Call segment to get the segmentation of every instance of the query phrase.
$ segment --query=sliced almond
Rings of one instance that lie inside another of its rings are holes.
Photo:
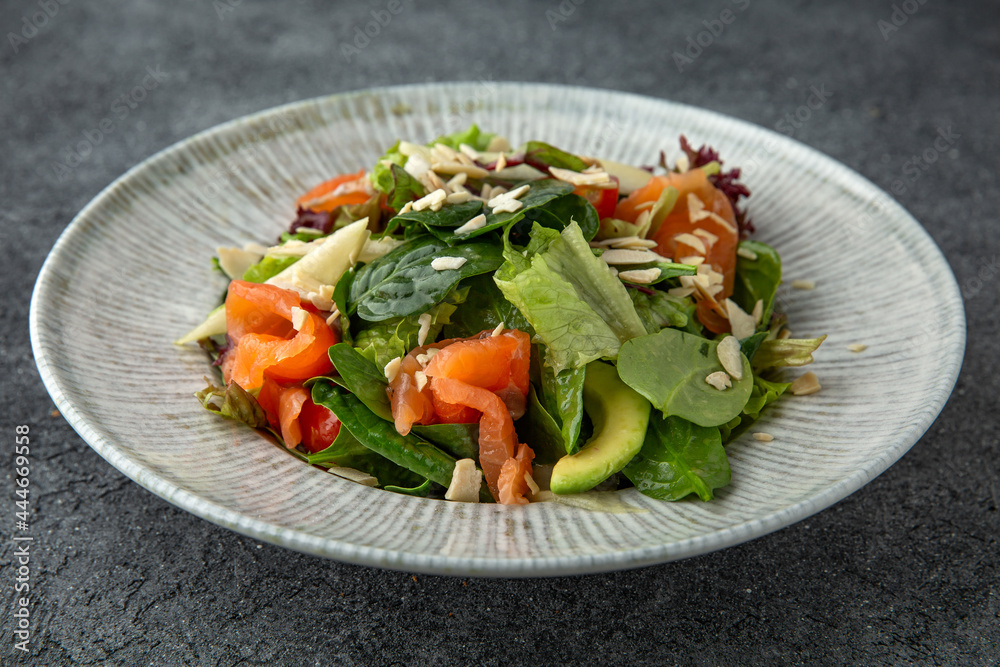
[[[728,374],[722,371],[718,371],[710,374],[705,378],[706,383],[712,386],[718,390],[723,391],[732,386],[731,378]]]
[[[821,386],[815,373],[810,371],[804,374],[791,383],[789,389],[793,395],[797,396],[814,394],[820,391]]]
[[[401,365],[401,357],[396,357],[387,363],[384,368],[384,374],[386,378],[390,383],[394,380],[398,373]]]
[[[683,244],[693,249],[697,252],[703,255],[707,254],[707,249],[703,240],[691,233],[682,233],[674,236],[674,241],[678,244],[684,243]]]
[[[452,501],[461,502],[478,503],[482,479],[482,472],[477,468],[474,459],[467,458],[456,461],[449,486],[445,494],[445,498]]]
[[[757,432],[753,434],[754,439],[761,442],[772,442],[774,439],[773,435],[763,432]]]
[[[734,335],[724,337],[717,347],[717,356],[724,369],[730,376],[738,381],[742,379],[743,375],[743,365],[740,345],[738,338]]]
[[[867,345],[858,343],[848,344],[847,349],[852,352],[859,353],[865,351],[868,347]]]
[[[816,286],[815,281],[809,280],[795,280],[790,284],[794,289],[805,290],[813,290]]]
[[[637,284],[650,284],[657,280],[661,274],[661,270],[656,267],[642,270],[633,270],[623,271],[618,274],[618,277],[626,281]]]
[[[741,340],[753,335],[756,329],[756,325],[752,316],[746,313],[740,306],[730,299],[727,298],[724,302],[727,314],[728,314],[732,332],[734,336]]]

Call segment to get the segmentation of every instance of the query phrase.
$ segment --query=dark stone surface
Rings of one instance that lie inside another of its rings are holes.
[[[220,13],[221,2],[55,3],[58,12],[16,49],[9,35],[42,18],[42,2],[23,0],[0,7],[0,126],[2,134],[0,367],[4,452],[11,452],[15,424],[30,424],[33,443],[32,653],[25,658],[11,650],[13,471],[5,466],[2,561],[5,614],[0,663],[133,665],[648,664],[936,664],[995,665],[1000,642],[998,381],[1000,260],[997,115],[1000,109],[1000,10],[994,0],[897,2],[916,12],[884,39],[878,21],[892,21],[891,0],[838,2],[689,1],[639,4],[584,2],[551,28],[546,12],[560,12],[559,2],[507,2],[472,9],[468,3],[411,3],[348,64],[340,49],[383,3],[243,3]],[[833,96],[793,135],[888,188],[910,173],[908,161],[931,146],[942,127],[959,134],[952,148],[894,193],[936,239],[954,269],[966,300],[969,334],[964,373],[940,418],[908,455],[864,489],[807,521],[738,547],[673,564],[599,576],[524,581],[458,580],[341,565],[256,542],[204,522],[151,495],[103,462],[57,415],[37,376],[27,338],[28,300],[35,276],[50,247],[75,213],[119,174],[156,151],[216,123],[289,101],[373,85],[478,78],[572,83],[624,90],[691,103],[771,127],[806,101],[811,86],[826,86]],[[736,19],[681,72],[671,56],[728,7]],[[51,167],[105,118],[114,118],[113,131],[61,178]],[[167,78],[122,119],[111,107],[141,79],[158,66]]]

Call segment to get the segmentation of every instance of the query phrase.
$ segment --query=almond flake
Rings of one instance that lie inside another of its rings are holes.
[[[555,178],[562,181],[570,183],[576,186],[584,186],[588,185],[595,186],[612,183],[610,177],[606,171],[600,171],[587,173],[577,172],[567,169],[554,167],[550,167],[549,172]]]
[[[439,352],[439,348],[429,348],[426,352],[416,355],[416,359],[422,368],[426,368],[432,358]]]
[[[447,197],[447,193],[442,189],[439,188],[412,203],[412,209],[416,211],[420,211],[431,208],[435,205],[439,206],[444,203]]]
[[[413,203],[414,202],[410,201],[404,204],[404,206],[400,209],[399,214],[402,214],[410,212],[413,208]]]
[[[805,290],[811,290],[815,289],[815,282],[810,280],[795,280],[790,284],[794,289]]]
[[[736,338],[742,340],[750,336],[755,332],[756,326],[751,315],[747,314],[742,308],[733,301],[727,298],[724,303],[731,327],[731,331]]]
[[[507,161],[505,156],[502,152],[495,163],[494,170],[496,172],[498,172],[505,168],[507,164]]]
[[[688,265],[699,266],[703,264],[706,261],[704,257],[692,256],[680,258],[679,263]]]
[[[427,386],[428,382],[428,378],[426,374],[422,371],[416,371],[414,374],[414,378],[416,382],[416,386],[418,391],[422,391]]]
[[[390,383],[394,380],[398,373],[401,365],[401,357],[396,357],[387,363],[384,368],[384,375]]]
[[[461,502],[478,503],[480,490],[482,482],[482,471],[477,468],[474,460],[467,458],[456,461],[449,486],[445,494],[446,500]]]
[[[656,241],[640,238],[635,236],[618,239],[613,243],[609,245],[613,248],[632,249],[650,249],[654,248],[658,245]]]
[[[467,180],[467,174],[463,173],[459,173],[452,177],[447,183],[448,188],[454,192],[459,188],[464,185]]]
[[[690,160],[686,154],[682,154],[676,159],[675,166],[676,170],[680,173],[686,173],[690,168]]]
[[[710,247],[715,244],[718,240],[718,236],[698,227],[692,232],[695,236],[699,237],[704,240],[708,247]]]
[[[337,466],[333,466],[328,469],[329,473],[341,478],[369,487],[377,487],[379,483],[377,478],[367,473],[353,468]]]
[[[684,298],[694,293],[695,289],[692,287],[678,287],[676,288],[672,288],[667,290],[668,294],[680,298]]]
[[[710,385],[720,391],[723,391],[732,386],[731,377],[723,371],[717,371],[706,376],[705,381]]]
[[[753,434],[754,439],[760,442],[772,442],[774,439],[773,435],[763,432],[757,432]]]
[[[463,203],[469,201],[471,198],[471,193],[463,189],[452,193],[448,195],[446,199],[447,203],[452,204]]]
[[[437,271],[452,270],[456,270],[462,267],[468,260],[464,257],[438,257],[431,261],[431,268]]]
[[[858,343],[848,344],[847,349],[852,352],[859,353],[865,351],[868,347],[867,345]]]
[[[789,388],[793,395],[797,396],[814,394],[820,391],[821,387],[815,372],[807,372],[792,382]]]
[[[697,222],[711,216],[711,212],[705,210],[705,204],[693,193],[689,193],[687,196],[687,200],[689,215],[689,220],[692,222]]]
[[[339,310],[335,307],[328,318],[326,320],[327,325],[332,327],[334,323],[340,316]]]
[[[445,162],[432,164],[432,169],[439,174],[452,175],[461,173],[465,173],[468,177],[476,179],[485,179],[490,174],[487,170],[475,165],[467,165],[456,161],[454,162]]]
[[[535,494],[539,493],[540,489],[538,485],[534,480],[530,473],[526,472],[524,475],[524,479],[530,490],[530,495],[534,496]]]
[[[293,329],[300,332],[305,325],[309,318],[309,313],[301,308],[293,306],[291,310],[292,322]]]
[[[742,379],[743,375],[743,365],[739,341],[735,335],[724,337],[717,347],[717,356],[724,369],[730,376],[738,381]]]
[[[757,260],[758,258],[757,254],[748,248],[742,246],[737,248],[737,255],[746,259],[751,260]]]
[[[467,222],[455,229],[453,233],[457,235],[465,235],[482,228],[486,225],[487,221],[485,214],[479,214],[472,218]]]
[[[504,322],[500,322],[497,326],[492,332],[491,337],[496,337],[502,334],[505,326]]]
[[[418,330],[418,347],[424,345],[433,319],[429,313],[423,313],[418,318],[419,329]]]
[[[693,249],[697,252],[703,255],[707,254],[707,249],[703,240],[690,233],[683,233],[675,235],[674,239],[675,243],[679,244],[683,244]]]
[[[608,249],[601,255],[601,259],[607,263],[616,265],[629,264],[640,264],[663,261],[666,259],[654,252],[648,250],[618,249]]]
[[[755,326],[759,326],[761,322],[763,314],[763,299],[758,299],[755,303],[753,310],[751,314],[755,324]]]
[[[661,273],[660,269],[656,267],[642,270],[633,270],[623,271],[618,274],[618,277],[628,282],[638,284],[651,284],[660,277]]]

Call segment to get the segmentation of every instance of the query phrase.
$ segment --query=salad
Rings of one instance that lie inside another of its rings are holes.
[[[513,149],[506,139],[473,127],[423,145],[399,140],[368,170],[340,175],[299,196],[295,219],[275,244],[219,248],[214,266],[231,280],[223,303],[177,344],[198,343],[209,353],[220,377],[196,394],[206,410],[268,432],[301,460],[353,481],[399,493],[457,501],[523,504],[570,494],[634,487],[648,496],[673,502],[693,494],[706,501],[731,481],[725,446],[785,393],[810,393],[820,388],[811,372],[791,384],[779,378],[782,368],[807,365],[823,339],[791,339],[775,303],[782,263],[774,248],[747,238],[754,230],[743,205],[750,193],[710,147],[693,148],[682,135],[676,160],[645,168],[571,153],[537,140]]]

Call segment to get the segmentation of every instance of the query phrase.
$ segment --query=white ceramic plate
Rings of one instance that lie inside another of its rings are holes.
[[[707,111],[656,99],[599,90],[517,83],[462,83],[385,88],[302,102],[237,120],[187,139],[139,164],[107,188],[79,214],[58,241],[38,277],[31,310],[31,339],[41,375],[63,416],[102,457],[150,491],[211,522],[293,549],[349,562],[413,571],[467,575],[530,576],[605,571],[668,561],[735,545],[796,522],[852,493],[891,465],[917,441],[938,414],[954,386],[964,350],[965,322],[957,284],[939,250],[915,220],[868,180],[813,150],[764,129]],[[371,165],[398,137],[424,141],[475,122],[518,143],[538,138],[572,150],[636,164],[654,164],[662,147],[675,154],[678,134],[716,146],[729,165],[743,166],[759,240],[775,245],[784,259],[786,279],[813,279],[815,291],[781,291],[796,336],[830,335],[813,365],[824,387],[819,394],[779,401],[758,426],[775,437],[765,445],[745,436],[729,446],[733,482],[712,502],[658,502],[627,489],[590,508],[548,503],[519,507],[459,504],[407,497],[356,485],[300,463],[251,430],[208,415],[193,397],[208,370],[205,355],[195,347],[177,349],[170,342],[202,319],[222,295],[225,283],[209,269],[215,246],[274,239],[292,218],[294,198],[324,178]],[[860,355],[845,349],[852,342],[870,346]]]

